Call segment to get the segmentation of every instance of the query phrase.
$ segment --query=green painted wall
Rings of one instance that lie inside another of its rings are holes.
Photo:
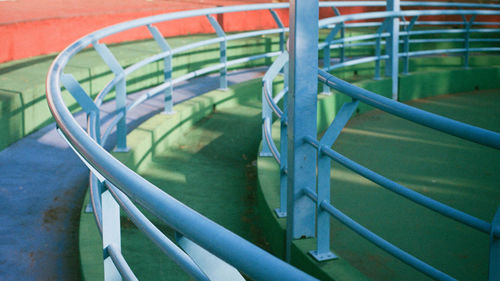
[[[54,122],[47,105],[45,98],[45,81],[47,72],[55,56],[49,55],[0,64],[0,128],[2,132],[0,136],[0,151],[19,139],[49,124]],[[88,94],[94,98],[114,76],[93,48],[81,52],[71,59],[64,72],[74,75]],[[205,66],[211,65],[219,62],[219,48],[217,43],[209,46],[194,49],[174,56],[173,63],[173,77],[175,78]],[[277,37],[262,36],[260,37],[228,42],[228,60],[278,50],[278,41]],[[154,41],[146,40],[112,45],[110,49],[121,64],[126,67],[149,56],[159,53],[160,49]],[[163,60],[148,65],[127,77],[127,91],[131,93],[160,84],[163,80]],[[215,37],[212,35],[198,35],[172,38],[167,39],[172,48]],[[271,63],[271,59],[262,59],[230,67],[232,69],[262,65]],[[64,92],[63,96],[66,103],[72,111],[78,111],[79,107],[69,93]],[[107,100],[114,98],[114,93],[109,93]]]

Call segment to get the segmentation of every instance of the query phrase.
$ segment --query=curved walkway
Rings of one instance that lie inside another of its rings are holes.
[[[500,151],[453,137],[379,111],[375,110],[351,119],[333,147],[338,152],[394,181],[432,198],[484,220],[490,222],[500,206]],[[391,192],[334,163],[332,167],[332,201],[335,206],[372,231],[401,248],[459,280],[486,280],[488,273],[489,247],[489,236],[433,212]],[[416,271],[359,237],[336,220],[332,219],[332,244],[335,251],[369,277],[375,280],[429,280],[426,276]],[[411,101],[410,105],[467,123],[494,131],[500,131],[500,90],[487,90],[434,97]]]
[[[56,125],[50,125],[13,144],[0,152],[0,205],[3,209],[0,213],[0,280],[79,280],[81,276],[78,249],[78,227],[79,215],[88,180],[88,171],[74,153],[64,142],[54,129]],[[219,84],[218,76],[209,76],[196,79],[175,87],[173,99],[176,103],[217,88]],[[163,97],[159,96],[142,104],[127,115],[129,130],[163,109]],[[263,69],[256,68],[250,71],[244,70],[231,73],[228,77],[229,84],[254,79],[262,74]],[[109,121],[108,115],[114,108],[114,103],[108,103],[103,106],[102,119]],[[110,148],[114,141],[111,136],[106,148]],[[85,118],[81,113],[78,118],[82,124]],[[128,96],[133,100],[138,94]]]

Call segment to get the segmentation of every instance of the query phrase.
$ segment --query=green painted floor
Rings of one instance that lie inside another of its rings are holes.
[[[333,148],[353,160],[393,180],[425,195],[490,222],[500,204],[500,151],[478,145],[435,131],[376,110],[357,116],[350,121]],[[392,243],[459,280],[487,280],[489,236],[446,218],[392,193],[334,163],[332,170],[332,200],[335,206],[365,226]],[[427,280],[427,277],[370,244],[336,221],[332,220],[332,237],[333,249],[368,276],[376,280]],[[412,101],[410,105],[451,118],[498,132],[500,128],[500,90],[447,95]]]
[[[352,118],[334,146],[339,152],[395,181],[440,201],[490,222],[500,202],[500,172],[500,152],[439,133],[378,111],[372,111]],[[260,138],[260,102],[258,92],[254,98],[242,100],[237,106],[216,108],[214,112],[185,134],[171,150],[156,155],[152,163],[141,171],[142,176],[189,206],[239,235],[266,248],[255,215],[255,159]],[[487,275],[488,249],[488,236],[454,222],[389,192],[334,164],[332,170],[332,200],[337,207],[379,235],[460,280],[485,280]],[[375,280],[427,280],[424,276],[368,243],[332,219],[332,233],[333,249],[369,277]],[[477,91],[476,92],[442,96],[413,101],[410,105],[495,131],[500,131],[500,91]],[[132,223],[122,218],[123,254],[140,280],[190,280],[189,276],[182,272],[134,227]],[[173,238],[173,232],[160,222],[150,216],[157,226]]]
[[[244,238],[265,247],[265,242],[261,241],[254,212],[255,205],[256,171],[255,163],[260,137],[261,103],[259,99],[260,93],[256,93],[255,97],[247,100],[240,101],[237,106],[218,108],[185,135],[168,151],[155,156],[152,163],[141,171],[141,175],[179,200],[192,208]],[[189,276],[180,271],[176,265],[170,261],[130,223],[123,219],[122,233],[123,239],[123,254],[140,280],[188,280]],[[174,234],[157,220],[152,220],[172,238]]]

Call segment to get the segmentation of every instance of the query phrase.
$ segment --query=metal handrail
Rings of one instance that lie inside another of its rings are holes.
[[[495,132],[453,120],[436,114],[430,113],[384,97],[364,89],[360,88],[342,80],[320,69],[317,77],[320,81],[337,90],[353,98],[391,114],[405,119],[440,131],[452,135],[474,142],[494,148],[500,149],[500,133]]]
[[[57,123],[58,130],[75,152],[91,170],[90,182],[91,200],[98,228],[103,232],[102,210],[100,194],[106,186],[111,193],[143,229],[157,244],[168,243],[165,236],[159,235],[153,238],[155,231],[128,200],[127,196],[147,209],[171,227],[210,252],[236,267],[254,279],[314,280],[310,276],[272,256],[264,251],[199,214],[145,180],[110,155],[100,144],[105,143],[113,127],[117,125],[127,112],[142,102],[179,82],[232,65],[266,57],[274,57],[281,52],[263,54],[229,61],[224,61],[173,79],[151,89],[135,102],[125,107],[123,111],[116,112],[114,119],[101,138],[100,134],[99,115],[92,112],[88,113],[88,132],[84,131],[75,120],[63,101],[61,93],[61,77],[64,73],[64,68],[72,57],[89,45],[98,45],[99,40],[114,34],[134,28],[172,20],[217,14],[246,11],[267,10],[289,8],[286,3],[222,7],[179,12],[144,18],[122,23],[99,30],[81,38],[70,45],[57,56],[49,69],[46,88],[49,107]],[[210,39],[161,52],[115,73],[115,77],[100,91],[93,105],[99,108],[107,94],[131,73],[150,63],[173,56],[174,54],[198,47],[247,37],[287,32],[287,28],[282,27],[261,31],[254,31]],[[360,16],[340,16],[320,21],[319,26],[324,27],[351,20],[376,19],[387,17],[417,16],[423,13],[412,11],[367,13]],[[124,277],[133,280],[134,276],[120,252],[118,246],[112,243],[107,246],[108,254]],[[319,7],[350,7],[359,6],[384,7],[385,1],[353,1],[351,2],[320,2]],[[419,2],[419,6],[430,6],[476,8],[500,8],[500,5],[492,6],[446,3]],[[271,118],[265,118],[264,123],[264,131],[276,159],[280,162],[280,156],[271,138]],[[186,259],[184,269],[197,278],[204,279],[198,268]],[[500,12],[476,11],[466,10],[454,14],[498,15]],[[277,106],[271,108],[282,116],[282,126],[286,126],[285,110],[280,110]],[[276,105],[268,90],[266,97],[271,105]],[[165,246],[164,251],[179,252],[178,248]],[[181,255],[171,254],[177,262],[187,257]],[[402,2],[401,6],[415,6],[416,2]],[[434,11],[435,15],[447,14],[444,10]],[[286,165],[280,170],[286,175]],[[387,58],[379,55],[378,60]],[[211,239],[214,235],[221,239]],[[345,41],[341,40],[343,48]],[[280,95],[286,95],[285,90]],[[235,252],[235,247],[241,251]]]
[[[384,97],[353,85],[336,77],[324,70],[318,69],[318,80],[330,87],[356,100],[410,121],[474,142],[500,150],[500,133],[495,132],[473,126],[421,110]],[[329,147],[331,143],[323,145],[314,139],[307,137],[305,141],[317,149],[318,153],[326,156],[358,174],[414,202],[491,236],[491,248],[494,240],[500,238],[500,226],[485,221],[446,205],[396,183],[343,156]],[[324,211],[337,219],[363,237],[387,252],[425,274],[437,280],[455,280],[454,278],[432,267],[383,239],[350,218],[334,207],[326,200],[319,201],[318,197],[309,190],[305,189],[307,197],[317,203],[318,212]],[[323,20],[322,24],[341,23],[347,20],[359,19],[430,15],[437,15],[438,11],[405,11],[403,12],[380,12],[352,15]],[[459,53],[481,51],[500,51],[499,47],[483,48],[470,48],[467,44],[466,48],[418,51],[396,54],[401,57],[417,56],[442,53]],[[497,11],[447,11],[443,14],[451,15],[455,14],[490,15],[500,15]],[[492,251],[490,259],[490,280],[497,277],[492,268],[498,265]],[[432,34],[437,31],[431,31],[415,32],[408,31],[400,33],[403,37],[415,34]],[[374,56],[360,59],[351,60],[351,64],[373,60]],[[473,31],[468,28],[464,30],[454,30],[453,33],[468,33]],[[495,29],[485,30],[479,29],[474,32],[499,32]],[[349,61],[335,65],[339,68],[349,64]],[[318,192],[323,187],[318,186]]]
[[[47,78],[47,98],[50,109],[61,133],[70,145],[99,180],[93,186],[94,195],[98,190],[98,182],[104,179],[117,198],[124,199],[119,196],[121,191],[157,216],[174,229],[215,255],[238,268],[249,276],[256,279],[264,279],[315,280],[312,277],[278,259],[192,210],[145,180],[114,158],[98,144],[99,140],[92,138],[78,125],[65,105],[61,95],[61,76],[68,61],[77,53],[87,46],[107,36],[132,28],[163,21],[196,16],[231,12],[283,8],[289,6],[284,4],[267,4],[265,5],[250,5],[181,12],[151,17],[117,25],[97,31],[76,41],[59,54],[51,66]],[[125,77],[134,70],[150,62],[158,60],[172,54],[174,52],[165,52],[134,65],[121,74],[116,75],[98,97],[96,103],[100,105],[106,93],[115,86],[117,82]],[[119,253],[114,252],[111,257],[123,274],[130,277],[126,264]],[[221,64],[216,65],[187,75],[176,81],[185,80],[220,68]],[[241,63],[247,60],[273,56],[278,53],[273,53],[236,60],[225,65]],[[95,212],[99,211],[97,199],[92,195]],[[275,29],[264,33],[283,32],[283,29]],[[229,37],[233,39],[246,37],[240,34]],[[89,125],[89,130],[96,131],[95,123]],[[96,220],[99,226],[102,222],[96,213]],[[208,42],[210,43],[221,42],[219,38]],[[159,91],[166,85],[161,85],[155,89]],[[260,33],[254,32],[246,34],[256,35]],[[220,237],[216,241],[211,237]],[[206,42],[197,45],[202,47]],[[189,49],[185,46],[178,49]],[[109,133],[105,133],[105,140]],[[128,206],[130,212],[133,207]],[[236,253],[235,248],[241,250]]]
[[[500,149],[500,133],[495,132],[473,126],[421,110],[395,101],[355,86],[328,73],[327,71],[364,63],[389,59],[390,55],[379,55],[373,56],[359,57],[338,63],[318,70],[318,80],[327,86],[356,100],[405,119],[440,131],[452,135],[496,149]],[[331,143],[322,144],[314,138],[306,137],[304,141],[315,148],[319,155],[323,155],[379,185],[416,203],[479,231],[490,235],[492,240],[500,239],[500,227],[497,223],[490,223],[461,211],[423,195],[386,178],[349,159],[330,148]],[[353,220],[331,205],[328,200],[318,199],[318,195],[308,188],[302,189],[303,194],[317,204],[318,217],[320,212],[325,212],[334,217],[366,239],[395,257],[434,279],[441,280],[455,280],[454,278],[429,265],[383,239]],[[428,15],[500,15],[500,11],[448,10],[444,12],[440,10],[420,11],[378,12],[348,15],[320,20],[319,28],[331,28],[338,24],[343,24],[347,21],[379,19],[402,17],[414,17]],[[500,52],[500,47],[481,47],[471,48],[467,45],[463,48],[414,51],[407,51],[397,54],[397,58],[404,58],[449,53],[488,52]],[[486,33],[499,32],[499,28],[478,29],[471,29],[467,28],[462,29],[448,30],[441,29],[433,30],[413,31],[409,30],[401,31],[399,35],[406,38],[398,43],[421,43],[429,41],[408,40],[408,36],[417,35],[451,33]],[[390,33],[372,34],[366,34],[333,40],[318,44],[320,49],[343,49],[347,45],[343,43],[389,37]],[[319,250],[310,252],[315,258],[321,261],[326,256],[335,256],[328,252],[319,253]],[[467,39],[436,39],[432,42],[463,42],[467,40],[474,41]],[[316,223],[317,249],[320,249],[319,217]],[[475,39],[474,42],[498,42],[499,39]],[[490,262],[490,269],[498,263],[492,255]],[[376,40],[359,44],[368,45],[377,45]],[[267,104],[277,113],[272,104],[266,95]],[[318,181],[320,177],[319,164],[317,164]],[[380,27],[382,23],[373,23],[372,26]],[[435,26],[446,22],[431,22]],[[267,95],[268,92],[264,83],[263,90]],[[358,27],[368,26],[364,24],[357,24]],[[401,23],[400,26],[405,26],[409,23]],[[326,233],[326,237],[321,240],[330,239]],[[322,187],[318,185],[318,194]],[[490,281],[494,275],[490,272]],[[493,8],[500,8],[499,4]],[[426,22],[419,22],[421,26]],[[496,213],[500,214],[500,208]],[[470,26],[473,19],[469,22]],[[468,23],[460,22],[465,25]],[[350,46],[358,45],[355,43]]]

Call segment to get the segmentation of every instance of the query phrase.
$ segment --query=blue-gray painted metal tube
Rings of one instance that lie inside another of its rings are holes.
[[[282,110],[276,105],[272,97],[271,96],[269,88],[270,86],[267,81],[266,82],[265,80],[263,90],[264,88],[264,94],[266,101],[273,111],[278,117],[279,118],[281,118],[283,114]]]
[[[335,218],[361,236],[380,248],[421,272],[434,279],[452,281],[457,280],[425,263],[383,239],[347,216],[327,202],[324,201],[320,203],[320,207],[322,208]]]
[[[209,281],[209,279],[186,253],[168,238],[152,223],[141,212],[126,195],[110,183],[106,183],[107,186],[115,199],[135,225],[169,257],[180,267],[191,276],[197,280]]]
[[[318,25],[321,27],[331,24],[341,23],[347,21],[362,20],[375,19],[397,17],[429,16],[459,15],[489,15],[491,16],[500,15],[500,11],[486,10],[426,10],[424,11],[410,11],[388,12],[371,12],[359,14],[353,14],[334,17],[320,20]]]
[[[408,53],[408,56],[413,57],[430,55],[441,54],[458,53],[462,53],[466,51],[466,49],[464,48],[459,48],[455,49],[432,50],[416,51]],[[482,48],[469,48],[470,53],[471,52],[496,52],[500,51],[500,47],[486,47]]]
[[[100,107],[106,95],[111,91],[118,81],[124,77],[129,75],[146,65],[173,55],[188,51],[194,49],[212,44],[219,43],[224,39],[222,38],[212,38],[214,39],[209,39],[182,46],[171,50],[162,52],[144,59],[126,68],[123,73],[119,74],[110,81],[97,96],[95,99],[96,106]],[[260,36],[266,34],[273,34],[278,33],[282,30],[278,29],[274,29],[272,30],[268,30],[249,32],[244,33],[226,37],[227,41],[239,39]],[[228,66],[243,62],[237,62],[242,59],[236,59],[238,60],[233,60],[227,63]],[[258,59],[260,55],[249,57],[250,58],[257,57],[254,59]],[[273,54],[277,55],[281,52],[274,52]]]
[[[127,263],[120,251],[112,244],[111,244],[107,246],[106,250],[113,262],[121,276],[124,280],[129,281],[138,281],[137,277],[135,275]]]
[[[494,148],[500,149],[500,134],[495,132],[473,126],[463,123],[418,109],[396,101],[394,101],[369,91],[350,84],[322,70],[319,70],[319,79],[331,87],[353,98],[358,99],[362,102],[394,115],[408,120],[473,142],[474,142]]]
[[[271,122],[270,118],[265,118],[264,123],[263,122],[265,140],[269,147],[274,158],[279,165],[281,164],[280,159],[280,154],[272,138],[271,131]]]
[[[389,55],[382,55],[379,57],[375,56],[369,57],[364,57],[362,58],[349,60],[342,63],[339,63],[332,66],[330,66],[328,70],[332,70],[341,68],[346,66],[350,66],[375,61],[383,60],[389,58]]]
[[[173,228],[204,248],[237,268],[252,278],[258,280],[315,280],[315,279],[290,265],[278,259],[247,241],[206,218],[159,189],[135,173],[116,159],[89,137],[79,125],[73,117],[63,101],[60,90],[60,75],[64,66],[69,58],[68,52],[74,50],[75,46],[71,45],[57,57],[51,66],[48,74],[46,90],[49,107],[62,133],[66,136],[68,141],[82,157],[108,180],[131,198],[156,215]]]
[[[90,183],[89,191],[90,193],[90,201],[92,208],[95,221],[100,235],[102,236],[102,214],[101,195],[99,183],[96,176],[92,173],[89,173]]]
[[[215,65],[211,66],[205,68],[188,73],[182,76],[163,83],[159,85],[148,90],[145,94],[134,100],[131,104],[127,105],[126,111],[129,111],[143,102],[157,95],[162,93],[163,90],[169,87],[179,83],[208,73],[212,71],[220,69],[224,65],[220,64]],[[269,53],[257,55],[252,56],[233,60],[227,62],[227,66],[230,66],[245,63],[250,61],[264,58],[277,56],[281,52],[272,52],[274,53]],[[115,115],[113,119],[103,134],[102,139],[102,144],[106,143],[107,140],[113,129],[119,121],[123,114],[124,113],[120,112]],[[103,90],[100,94],[99,99],[100,103],[96,102],[98,106],[101,104],[104,97],[108,92]],[[112,80],[107,84],[105,89],[111,89],[118,80]]]
[[[428,208],[441,214],[485,233],[490,233],[491,229],[491,224],[485,221],[453,208],[405,187],[384,177],[357,163],[349,159],[337,152],[325,146],[321,146],[321,151],[335,161],[347,168],[372,181],[377,184],[394,192],[412,201]]]

